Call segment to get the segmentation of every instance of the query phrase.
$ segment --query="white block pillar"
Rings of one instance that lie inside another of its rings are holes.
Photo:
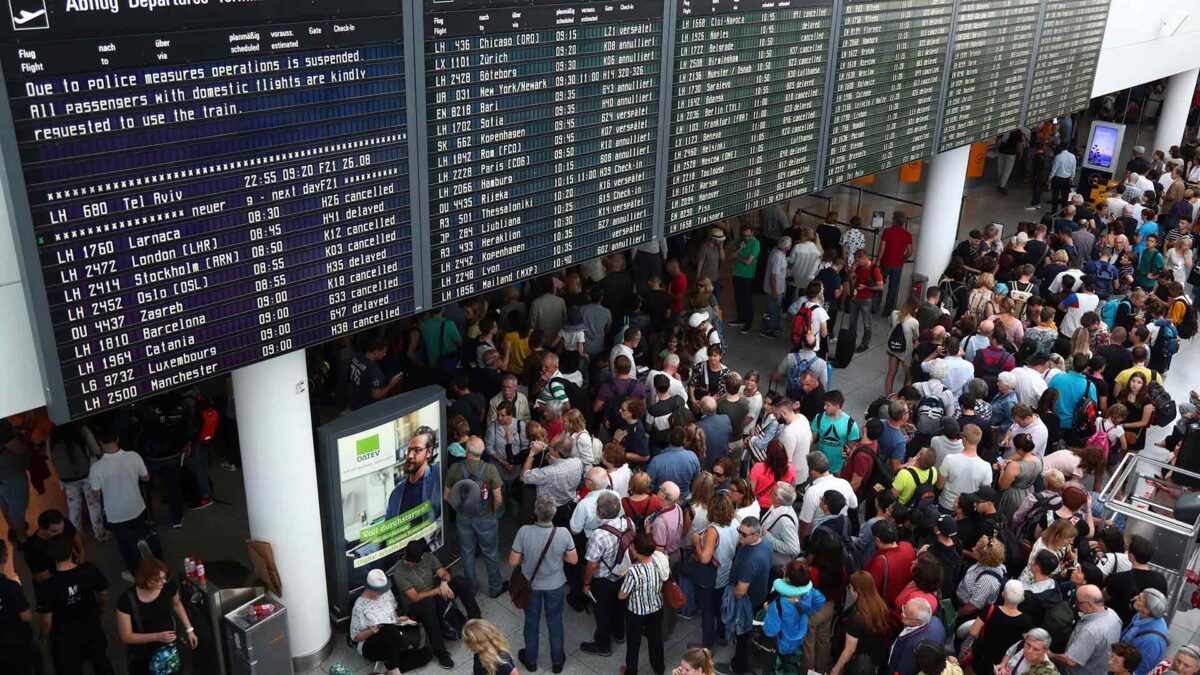
[[[234,371],[233,378],[250,534],[253,539],[271,543],[283,588],[282,600],[288,611],[288,632],[292,657],[299,660],[322,652],[330,641],[331,633],[315,457],[304,350],[300,350]]]
[[[1180,145],[1183,137],[1200,69],[1192,69],[1169,77],[1165,91],[1153,147],[1147,149],[1147,160],[1156,148],[1166,153],[1170,147]]]
[[[970,145],[934,155],[929,162],[923,211],[919,233],[916,238],[914,265],[914,274],[925,275],[930,286],[937,284],[948,265],[956,242],[958,225],[970,152]]]

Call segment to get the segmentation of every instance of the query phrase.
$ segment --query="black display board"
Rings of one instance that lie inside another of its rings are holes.
[[[1091,97],[1091,89],[1108,18],[1109,0],[1045,0],[1045,9],[1038,41],[1025,124],[1035,124],[1062,115],[1079,111],[1087,107]]]
[[[942,81],[954,4],[953,0],[914,2],[910,0],[847,0],[843,7],[834,87],[824,185],[832,185],[932,155],[934,127],[941,100]]]
[[[1036,33],[1042,0],[960,0],[957,11],[950,70],[938,151],[946,151],[1020,127],[1024,91],[1028,78],[1033,46],[1030,37]]]
[[[433,304],[444,304],[642,243],[652,236],[663,23],[662,0],[640,0],[539,3],[484,0],[426,0],[424,17],[428,182]]]
[[[815,190],[819,157],[822,115],[833,14],[832,0],[677,0],[666,221],[666,234],[672,234]]]
[[[78,416],[205,379],[226,370],[406,315],[415,311],[409,184],[406,78],[401,9],[365,0],[262,0],[253,3],[121,2],[55,3],[29,0],[11,3],[12,24],[0,30],[0,53],[12,119],[1,126],[14,129],[18,153],[8,153],[10,177],[23,176],[26,193],[14,195],[15,212],[33,219],[18,225],[29,261],[35,254],[41,268],[29,270],[42,332],[51,387],[61,369],[63,391],[49,392],[55,417]]]

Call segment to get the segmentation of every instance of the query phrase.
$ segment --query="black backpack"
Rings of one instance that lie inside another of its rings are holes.
[[[1154,415],[1152,420],[1155,426],[1164,427],[1170,426],[1175,420],[1178,414],[1177,404],[1161,384],[1153,381],[1147,389],[1150,400],[1154,407]]]
[[[929,468],[928,473],[928,481],[922,482],[915,468],[907,466],[904,470],[911,475],[916,487],[908,506],[912,509],[921,508],[937,509],[938,491],[936,487],[936,483],[938,476],[936,468]]]
[[[627,382],[624,393],[618,387],[620,381],[615,379],[608,383],[610,389],[613,395],[609,397],[605,404],[603,422],[607,428],[614,429],[620,421],[620,417],[619,413],[621,404],[635,389],[638,383],[635,379],[631,378]]]
[[[1018,534],[1019,540],[1031,542],[1036,541],[1037,527],[1045,523],[1047,513],[1053,512],[1062,506],[1062,496],[1056,493],[1046,496],[1039,493],[1035,497],[1035,502],[1022,521],[1013,523],[1013,530]]]
[[[591,408],[588,403],[588,399],[585,393],[581,387],[570,380],[562,377],[555,377],[550,382],[562,385],[567,396],[572,409],[579,410],[583,415],[586,421],[591,421]]]
[[[853,451],[847,460],[847,464],[852,464],[860,453],[866,453],[872,458],[873,467],[860,488],[861,494],[873,497],[875,493],[890,489],[896,474],[891,470],[890,462],[883,460],[878,453],[867,447],[860,446]]]
[[[888,351],[901,354],[907,350],[908,343],[907,336],[904,330],[902,322],[895,324],[888,338],[887,347]]]
[[[1193,304],[1182,299],[1176,299],[1175,302],[1181,302],[1185,304],[1186,308],[1182,319],[1177,328],[1177,334],[1180,339],[1188,340],[1192,338],[1197,334],[1198,326],[1198,315],[1196,307]]]

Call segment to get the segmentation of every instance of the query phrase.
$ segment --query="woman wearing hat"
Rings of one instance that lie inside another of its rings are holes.
[[[429,650],[425,648],[414,651],[407,646],[399,624],[410,620],[399,615],[397,602],[391,590],[387,575],[381,569],[372,569],[367,575],[366,586],[355,602],[351,613],[350,634],[360,655],[371,661],[383,661],[388,670],[388,675],[398,675],[404,670],[411,670],[425,665],[431,658]]]

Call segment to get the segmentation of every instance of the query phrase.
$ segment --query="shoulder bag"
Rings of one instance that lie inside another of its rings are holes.
[[[553,526],[530,578],[525,578],[520,565],[515,566],[509,580],[509,595],[514,605],[522,610],[527,607],[532,590],[531,581],[535,579],[544,559],[556,536],[557,528]]]
[[[182,672],[182,660],[176,643],[167,644],[149,645],[152,651],[148,671],[152,675],[172,675]],[[144,628],[140,615],[139,605],[140,601],[136,593],[136,588],[132,588],[128,592],[130,598],[131,618],[132,630],[137,633],[142,633]],[[173,630],[175,619],[173,613],[172,615]]]

